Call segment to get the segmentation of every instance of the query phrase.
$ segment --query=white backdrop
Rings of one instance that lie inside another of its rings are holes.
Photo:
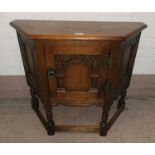
[[[55,20],[76,20],[87,21],[85,20],[94,21],[140,21],[146,23],[149,27],[143,31],[141,38],[137,56],[134,69],[134,74],[155,74],[155,13],[0,13],[0,75],[24,75],[23,65],[21,60],[19,48],[15,31],[9,24],[12,20],[17,19],[34,19]]]

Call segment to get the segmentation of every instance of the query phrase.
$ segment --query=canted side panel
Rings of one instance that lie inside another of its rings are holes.
[[[37,78],[36,73],[36,68],[35,64],[36,60],[35,62],[34,48],[32,44],[29,40],[17,33],[19,43],[21,52],[21,54],[23,62],[25,73],[27,81],[28,84],[35,89],[38,94]]]
[[[120,57],[120,62],[118,62],[119,66],[119,72],[118,76],[119,74],[117,81],[117,85],[115,94],[116,98],[120,92],[124,89],[128,89],[127,88],[129,85],[133,69],[134,64],[137,51],[140,35],[141,34],[138,34],[133,37],[127,40],[126,42],[122,43],[122,47],[119,53]]]
[[[127,75],[128,71],[129,65],[131,54],[131,53],[133,46],[131,46],[127,47],[123,52],[122,57],[121,69],[120,74],[120,80],[121,80]]]
[[[89,44],[84,44],[83,48],[83,42],[81,42],[82,44],[78,44],[78,46],[75,42],[75,46],[71,46],[64,44],[63,48],[56,45],[57,46],[47,46],[46,49],[46,54],[47,68],[54,68],[55,72],[55,77],[49,77],[49,85],[51,93],[51,100],[62,104],[71,105],[79,105],[84,104],[82,105],[97,104],[103,104],[103,99],[104,95],[102,93],[102,99],[99,95],[101,84],[105,80],[106,76],[106,68],[104,68],[105,57],[106,51],[108,54],[109,50],[109,49],[107,45],[102,47],[95,46],[89,47]],[[70,45],[74,44],[72,43],[72,41]]]
[[[121,80],[127,76],[131,76],[130,75],[132,72],[133,67],[135,59],[136,54],[137,52],[137,48],[139,40],[139,35],[135,37],[125,43],[124,44],[122,48],[121,61],[121,65],[120,72],[121,72],[120,76],[120,80]]]
[[[111,64],[107,71],[107,86],[105,90],[105,108],[109,108],[113,102],[114,98],[115,98],[115,94],[118,88],[120,72],[120,68],[119,65],[120,67],[121,55],[121,44],[123,44],[119,41],[112,41],[110,47],[110,54],[112,57],[111,56],[112,61],[111,59]]]

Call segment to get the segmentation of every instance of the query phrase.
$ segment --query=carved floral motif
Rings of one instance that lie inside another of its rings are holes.
[[[89,72],[91,75],[95,75],[99,73],[98,72],[100,67],[100,65],[103,61],[103,56],[99,55],[56,55],[55,58],[55,62],[57,74],[63,74],[66,67],[73,64],[74,63],[82,63],[87,65],[89,70]]]

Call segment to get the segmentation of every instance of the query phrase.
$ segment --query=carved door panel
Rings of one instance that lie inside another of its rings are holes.
[[[56,48],[50,47],[46,47],[45,54],[46,52],[47,69],[49,81],[49,84],[51,99],[52,104],[56,104],[73,105],[84,105],[103,104],[104,93],[101,94],[100,89],[101,91],[101,86],[103,83],[106,77],[106,69],[104,66],[105,59],[105,55],[108,50],[105,50],[106,52],[101,48],[92,54],[92,50],[96,49],[96,45],[94,48],[88,47],[83,48],[87,51],[82,51],[78,52],[78,49],[76,52],[76,46],[75,44],[74,48],[66,46],[61,49],[61,50]]]

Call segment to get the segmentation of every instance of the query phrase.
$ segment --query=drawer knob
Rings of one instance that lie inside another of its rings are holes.
[[[48,71],[48,76],[51,77],[55,77],[56,73],[54,68],[49,68]]]

